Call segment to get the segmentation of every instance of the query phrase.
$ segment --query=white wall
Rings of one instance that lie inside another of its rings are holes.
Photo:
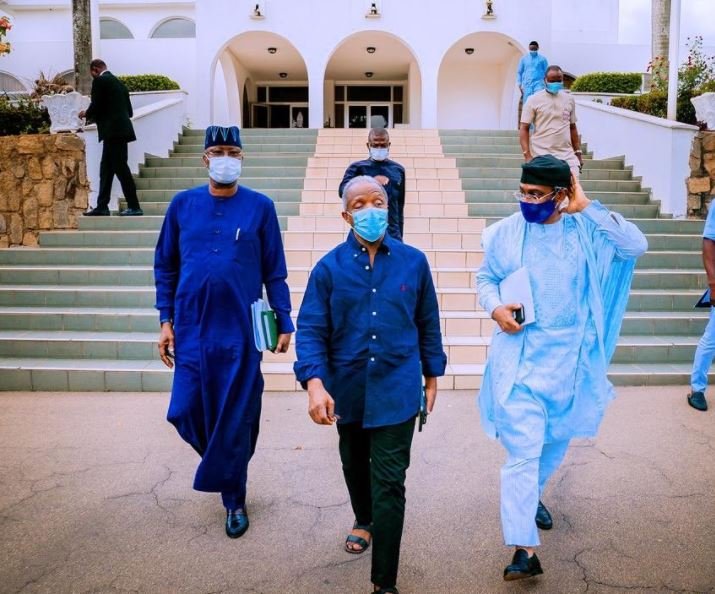
[[[459,65],[447,64],[443,65],[439,78],[439,88],[437,126],[441,128],[471,128],[494,129],[500,127],[504,70],[500,64],[476,63],[468,71]]]
[[[690,170],[688,161],[691,144],[698,128],[694,126],[679,123],[631,111],[577,99],[578,128],[596,158],[606,158],[626,155],[627,165],[633,165],[635,175],[642,176],[644,186],[652,188],[652,198],[661,201],[661,212],[683,218],[687,213],[687,192],[685,182]]]

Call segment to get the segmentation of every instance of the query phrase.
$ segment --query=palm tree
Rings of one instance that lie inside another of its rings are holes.
[[[655,70],[662,81],[668,81],[669,30],[670,26],[671,0],[651,0],[652,12],[651,18],[652,40],[652,47],[651,64],[655,64],[660,61],[661,66]],[[653,88],[655,82],[653,79],[651,85]],[[652,78],[656,79],[656,72]]]
[[[72,0],[73,34],[75,80],[75,89],[79,92],[85,95],[89,95],[91,88],[91,77],[89,73],[89,66],[92,59],[92,40],[91,33],[90,0]]]

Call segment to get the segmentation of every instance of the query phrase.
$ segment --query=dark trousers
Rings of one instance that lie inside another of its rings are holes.
[[[123,194],[127,202],[127,207],[131,209],[139,209],[139,203],[135,183],[127,163],[128,157],[128,142],[119,140],[104,140],[100,167],[100,178],[97,202],[97,209],[104,209],[108,208],[114,175],[118,178],[121,185]]]
[[[356,520],[361,525],[372,524],[372,582],[382,587],[390,587],[396,585],[405,508],[405,480],[410,461],[410,451],[415,423],[413,418],[401,424],[369,429],[365,429],[358,423],[338,424],[339,446],[344,475]]]

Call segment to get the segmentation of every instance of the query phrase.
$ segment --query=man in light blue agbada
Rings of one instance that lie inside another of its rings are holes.
[[[517,72],[517,82],[522,94],[522,104],[525,104],[528,98],[536,92],[545,88],[544,79],[548,65],[548,60],[543,56],[539,54],[539,44],[535,41],[531,41],[529,45],[529,53],[525,55],[520,59]]]
[[[508,454],[501,472],[501,517],[505,545],[516,547],[512,561],[504,571],[504,580],[525,578],[544,573],[533,548],[540,544],[537,528],[551,529],[553,520],[540,498],[546,483],[559,466],[572,438],[595,436],[608,402],[614,397],[613,387],[607,378],[607,367],[614,351],[628,297],[635,260],[647,250],[647,240],[637,227],[585,195],[577,179],[572,176],[568,163],[550,155],[542,155],[522,165],[521,191],[516,193],[521,211],[487,228],[483,234],[484,261],[476,276],[480,303],[498,325],[494,333],[478,402],[483,426],[490,437],[499,439]],[[534,306],[534,318],[519,324],[514,317],[521,304],[501,300],[499,287],[502,280],[525,266]]]
[[[691,391],[687,399],[688,403],[697,410],[707,411],[707,401],[705,397],[705,392],[708,382],[708,373],[715,356],[715,307],[711,306],[709,321],[696,349],[691,378]],[[709,209],[703,234],[702,256],[711,298],[711,304],[715,290],[715,209],[711,203]]]

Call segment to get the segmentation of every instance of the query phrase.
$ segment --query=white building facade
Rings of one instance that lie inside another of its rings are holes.
[[[649,47],[619,44],[619,0],[441,0],[437,3],[426,0],[290,0],[108,1],[92,0],[93,54],[104,59],[115,74],[163,74],[175,79],[188,94],[187,117],[191,126],[235,123],[245,127],[366,127],[375,123],[416,128],[515,128],[519,98],[516,77],[518,62],[532,39],[539,41],[543,55],[573,75],[596,71],[644,71],[649,59]],[[41,71],[48,75],[73,71],[71,1],[10,0],[0,3],[0,14],[9,14],[14,26],[7,39],[13,44],[12,54],[0,58],[0,91],[28,87]]]

